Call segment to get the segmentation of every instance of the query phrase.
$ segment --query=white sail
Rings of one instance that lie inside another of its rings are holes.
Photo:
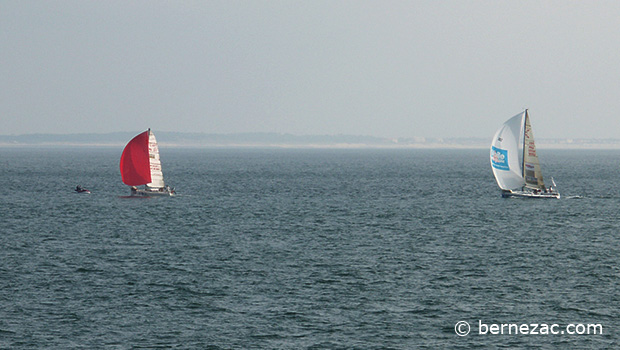
[[[151,176],[151,182],[147,184],[148,187],[153,188],[162,188],[165,186],[163,176],[159,153],[157,142],[155,137],[153,133],[149,130],[149,142],[148,146],[149,150],[150,170]]]
[[[527,187],[535,189],[545,189],[540,164],[537,156],[533,133],[528,114],[526,109],[525,114],[524,139],[523,143],[524,147],[523,154],[523,175]]]
[[[525,181],[522,175],[523,171],[521,166],[520,151],[520,143],[523,132],[524,119],[526,110],[505,122],[499,129],[494,136],[491,146],[490,157],[493,173],[500,188],[504,190],[509,190],[520,189],[525,185]]]

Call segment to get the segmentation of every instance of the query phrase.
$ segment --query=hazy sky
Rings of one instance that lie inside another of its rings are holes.
[[[150,126],[153,130],[215,133],[274,132],[301,134],[344,134],[395,137],[491,137],[501,122],[529,107],[536,138],[620,138],[620,21],[620,1],[394,1],[386,0],[230,1],[18,1],[0,0],[0,134],[106,132],[143,130]]]

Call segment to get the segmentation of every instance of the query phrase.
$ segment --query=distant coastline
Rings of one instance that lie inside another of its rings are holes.
[[[253,133],[219,134],[168,132],[156,132],[160,147],[199,148],[308,148],[361,149],[365,148],[386,149],[410,149],[422,148],[433,149],[437,148],[454,149],[480,149],[489,147],[489,140],[485,138],[426,138],[422,137],[404,138],[385,138],[370,136],[342,135],[300,135],[273,133]],[[134,136],[140,132],[132,132],[69,134],[37,134],[15,135],[0,135],[0,147],[41,146],[92,147],[122,147]],[[620,139],[541,139],[536,141],[539,148],[556,149],[620,149]]]

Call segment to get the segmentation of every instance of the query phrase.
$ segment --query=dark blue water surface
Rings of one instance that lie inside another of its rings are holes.
[[[147,199],[123,198],[130,192],[120,179],[118,164],[121,150],[108,148],[0,149],[0,348],[109,349],[169,348],[186,349],[558,349],[619,349],[620,215],[620,151],[540,151],[544,176],[553,175],[564,198],[557,200],[502,199],[491,173],[487,150],[192,150],[160,148],[166,182],[177,189],[178,197]],[[567,335],[479,334],[479,324],[600,324],[604,334]],[[457,321],[471,323],[471,333],[463,338],[454,333]],[[71,192],[78,183],[92,191],[90,196]]]

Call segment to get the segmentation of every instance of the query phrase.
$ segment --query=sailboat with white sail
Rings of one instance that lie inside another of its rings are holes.
[[[120,163],[120,170],[123,183],[131,187],[131,196],[169,196],[174,195],[175,191],[168,186],[166,186],[164,182],[158,146],[155,136],[150,129],[135,136],[125,147],[121,156]],[[141,190],[136,186],[144,186]]]
[[[537,154],[528,111],[526,108],[522,113],[517,114],[505,122],[495,133],[490,150],[490,159],[493,173],[498,185],[502,189],[502,197],[555,198],[559,199],[560,195],[556,188],[555,182],[551,179],[553,186],[545,187],[540,164]]]

